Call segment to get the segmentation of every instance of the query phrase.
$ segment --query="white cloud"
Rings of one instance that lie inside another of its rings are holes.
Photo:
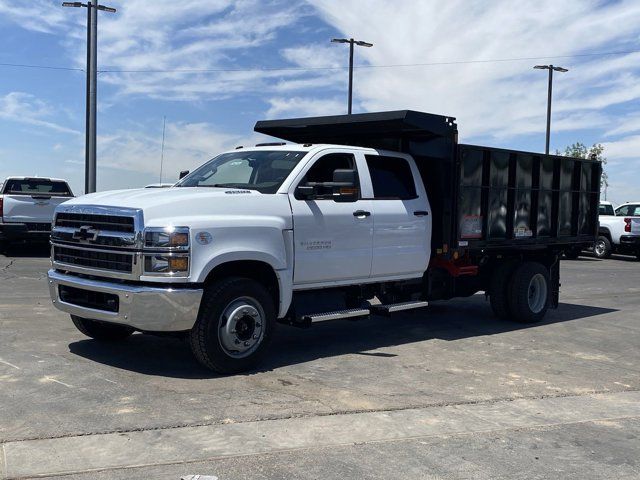
[[[15,91],[0,97],[0,119],[2,119],[48,129],[62,133],[80,135],[81,132],[50,120],[54,116],[55,112],[53,108],[47,103],[28,93]]]
[[[324,100],[313,98],[292,97],[288,98],[277,97],[269,100],[270,107],[266,114],[266,118],[273,118],[287,116],[310,116],[333,115],[344,114],[346,109],[346,100],[330,99]]]
[[[220,133],[217,127],[206,123],[167,123],[166,128],[163,169],[165,178],[175,178],[180,170],[191,169],[203,163],[222,151],[230,149],[242,142],[242,138],[236,135]],[[150,135],[148,129],[123,129],[98,138],[98,150],[97,155],[100,166],[131,172],[139,172],[147,174],[152,178],[159,174],[161,153],[161,135]]]
[[[314,4],[321,16],[344,34],[374,43],[374,48],[360,48],[356,50],[360,63],[380,65],[534,57],[542,55],[569,55],[616,50],[633,50],[624,43],[637,41],[637,25],[640,20],[640,3],[632,1],[609,3],[591,0],[525,2],[509,0],[478,2],[452,0],[444,4],[436,2],[391,2],[379,0],[367,2],[366,9],[359,0],[313,0]],[[601,127],[604,120],[601,108],[640,100],[637,53],[624,56],[526,60],[522,61],[391,68],[360,68],[355,71],[354,89],[360,110],[370,111],[409,108],[453,115],[458,118],[462,137],[503,137],[545,131],[547,73],[531,69],[535,63],[557,63],[570,68],[567,74],[556,74],[554,85],[554,125],[569,129]]]
[[[60,5],[44,0],[37,0],[27,3],[21,1],[11,0],[0,0],[0,23],[3,17],[7,20],[14,22],[18,24],[25,29],[43,33],[52,33],[60,29],[65,22],[65,13]]]

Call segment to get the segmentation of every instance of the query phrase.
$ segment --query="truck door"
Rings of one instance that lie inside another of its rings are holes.
[[[380,277],[413,274],[419,276],[426,270],[430,259],[432,216],[426,193],[415,164],[404,157],[366,154],[365,158],[371,180],[374,223],[373,252],[371,277]]]
[[[355,157],[352,153],[336,152],[322,152],[307,165],[302,178],[296,181],[290,194],[293,217],[294,233],[294,285],[346,281],[353,279],[365,279],[370,276],[372,253],[373,230],[372,201],[361,199],[359,184],[357,194],[352,201],[334,201],[331,188],[318,189],[312,198],[301,197],[296,191],[297,187],[312,182],[332,182],[335,169],[355,169],[357,174],[359,170]]]

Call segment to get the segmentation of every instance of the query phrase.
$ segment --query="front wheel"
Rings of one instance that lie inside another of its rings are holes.
[[[511,278],[509,294],[509,303],[511,319],[521,323],[535,323],[540,321],[545,315],[548,309],[549,303],[549,290],[550,279],[548,269],[540,263],[534,262],[525,262],[518,267]]]
[[[271,339],[276,319],[274,302],[270,294],[262,284],[247,278],[233,277],[214,282],[205,288],[197,320],[190,333],[190,343],[193,354],[202,365],[211,370],[224,374],[231,374],[245,371],[255,366],[263,356]]]
[[[610,257],[612,252],[612,248],[611,243],[607,237],[603,236],[599,236],[596,241],[594,245],[594,253],[596,257],[601,259],[605,259]]]
[[[120,325],[102,322],[81,317],[75,315],[71,315],[71,319],[78,330],[85,335],[99,341],[112,342],[123,340],[127,338],[134,333],[134,329],[126,325]]]

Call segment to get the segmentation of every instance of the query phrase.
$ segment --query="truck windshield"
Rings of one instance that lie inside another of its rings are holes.
[[[185,177],[174,186],[179,187],[207,187],[238,188],[256,190],[262,193],[275,193],[293,169],[307,152],[293,151],[240,151],[222,154],[209,161]]]
[[[3,193],[8,194],[39,195],[72,196],[71,190],[66,182],[46,179],[30,178],[25,179],[8,179],[5,184]]]

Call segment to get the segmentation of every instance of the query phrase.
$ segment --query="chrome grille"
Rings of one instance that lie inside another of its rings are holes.
[[[53,245],[53,260],[60,263],[78,266],[86,268],[112,271],[126,273],[130,273],[133,271],[134,253],[124,253],[109,251],[103,251],[95,249],[90,250],[80,247],[76,247]]]
[[[120,216],[95,214],[60,212],[56,215],[55,226],[58,227],[77,228],[87,226],[93,229],[114,232],[135,233],[135,225],[134,218],[129,216]]]
[[[56,210],[51,236],[53,266],[58,269],[77,273],[122,279],[137,280],[141,274],[141,252],[142,246],[143,217],[141,209],[85,205],[68,205],[62,204]]]

